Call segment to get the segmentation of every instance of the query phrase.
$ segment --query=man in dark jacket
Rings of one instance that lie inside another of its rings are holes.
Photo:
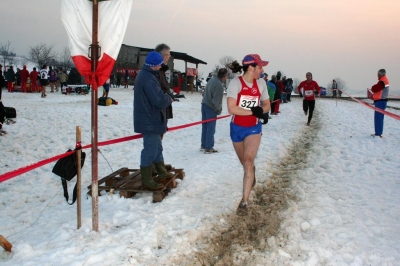
[[[170,53],[170,47],[163,43],[158,45],[157,45],[155,49],[156,52],[160,53],[164,60],[160,70],[159,71],[159,79],[161,87],[161,88],[164,92],[168,94],[171,93],[170,90],[169,84],[166,78],[166,72],[169,68],[167,64],[171,56]],[[167,119],[171,119],[173,118],[172,105],[172,104],[166,108],[166,111]]]
[[[129,71],[127,70],[125,70],[124,77],[124,88],[128,88],[128,84],[130,76]]]
[[[116,87],[119,88],[121,84],[122,74],[119,70],[116,74]]]
[[[141,153],[140,169],[142,177],[142,183],[144,188],[153,189],[158,189],[163,187],[163,185],[155,182],[152,178],[152,163],[154,163],[158,174],[157,181],[159,182],[171,176],[165,168],[162,150],[162,142],[161,135],[165,133],[167,129],[166,109],[173,101],[171,97],[163,92],[160,85],[158,74],[164,59],[158,52],[153,51],[148,54],[144,66],[138,75],[135,84],[133,108],[134,106],[134,132],[143,134],[143,149]]]
[[[15,73],[13,69],[13,66],[9,66],[11,67],[7,70],[6,75],[6,79],[8,83],[8,92],[14,92]]]

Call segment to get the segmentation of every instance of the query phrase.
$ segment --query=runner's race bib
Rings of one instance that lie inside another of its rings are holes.
[[[239,103],[239,107],[240,107],[247,110],[252,110],[249,108],[253,107],[258,106],[259,101],[259,97],[258,96],[242,95],[241,95]]]
[[[311,90],[307,90],[306,92],[305,90],[305,95],[307,96],[311,96],[315,93]]]

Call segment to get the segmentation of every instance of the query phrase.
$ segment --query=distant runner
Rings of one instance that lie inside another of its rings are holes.
[[[309,116],[308,117],[307,126],[309,126],[312,119],[314,108],[315,110],[315,95],[316,91],[318,93],[318,97],[320,97],[320,90],[321,92],[319,85],[312,78],[312,73],[308,72],[306,74],[306,80],[301,82],[298,86],[298,91],[301,97],[303,97],[303,108],[304,114]]]

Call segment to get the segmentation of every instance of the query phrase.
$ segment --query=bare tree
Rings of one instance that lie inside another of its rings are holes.
[[[15,62],[14,61],[15,55],[14,50],[11,46],[11,42],[10,41],[6,41],[8,42],[4,44],[2,43],[0,43],[0,55],[2,58],[3,64],[5,67],[7,63],[11,65]]]
[[[220,65],[216,64],[212,70],[212,72],[211,72],[213,76],[217,76],[217,74],[220,68],[221,68]]]
[[[35,46],[31,47],[30,48],[29,55],[28,59],[33,62],[36,63],[40,67],[45,64],[49,65],[52,61],[53,63],[55,58],[56,54],[54,50],[54,45],[49,45],[41,43]]]
[[[228,79],[232,79],[233,78],[233,74],[231,70],[228,67],[228,65],[232,63],[232,62],[236,60],[231,56],[225,56],[221,57],[219,61],[220,65],[228,70]],[[218,71],[219,70],[217,70],[215,73],[215,76]],[[217,68],[219,69],[221,67]]]
[[[59,60],[59,65],[64,69],[68,69],[72,67],[73,65],[73,63],[71,59],[71,54],[69,48],[70,47],[64,47],[63,51],[59,54],[60,62]]]
[[[236,60],[231,56],[224,56],[222,57],[221,57],[219,61],[220,65],[221,65],[225,68],[234,61]]]

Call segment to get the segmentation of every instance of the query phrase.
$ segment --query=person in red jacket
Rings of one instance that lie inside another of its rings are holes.
[[[308,72],[306,74],[306,80],[301,82],[298,86],[298,90],[301,97],[303,97],[303,111],[306,116],[308,112],[308,117],[307,126],[309,126],[313,115],[313,112],[315,108],[315,93],[318,93],[319,98],[320,96],[320,90],[321,92],[319,85],[312,78],[312,73]]]
[[[22,70],[20,72],[21,88],[21,92],[25,92],[27,91],[26,88],[27,83],[29,76],[29,72],[26,68],[26,65],[24,65]]]
[[[37,80],[39,73],[40,72],[36,71],[36,67],[34,67],[32,72],[30,74],[31,88],[31,92],[36,92],[38,91]]]
[[[380,69],[377,74],[378,78],[378,83],[372,86],[371,89],[368,89],[368,98],[374,100],[374,104],[377,109],[385,110],[387,106],[388,97],[389,89],[389,81],[386,75],[386,69]],[[384,114],[377,111],[375,111],[374,116],[374,121],[375,133],[370,136],[378,136],[382,138],[383,129],[384,121]]]

